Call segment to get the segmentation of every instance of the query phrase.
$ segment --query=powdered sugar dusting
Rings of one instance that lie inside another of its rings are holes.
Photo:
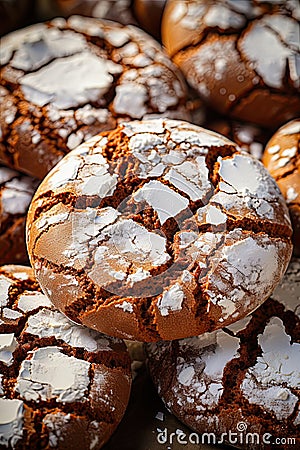
[[[107,339],[95,331],[87,328],[76,325],[59,312],[54,310],[42,309],[35,314],[29,317],[25,330],[25,332],[31,334],[39,336],[41,338],[54,336],[56,339],[60,339],[72,346],[82,348],[90,352],[95,352],[102,348],[107,348],[109,343]]]
[[[9,445],[13,448],[18,445],[18,443],[23,436],[23,430],[24,412],[23,401],[16,399],[12,399],[0,398],[0,442],[3,446],[8,447]]]
[[[177,283],[171,287],[172,288],[167,289],[159,299],[157,303],[158,308],[162,316],[167,316],[172,311],[177,311],[182,309],[182,305],[185,295],[180,285]]]
[[[277,420],[287,419],[293,412],[298,399],[290,390],[299,387],[300,371],[298,362],[300,358],[300,344],[295,343],[291,344],[291,338],[286,334],[284,326],[280,318],[273,317],[265,328],[263,334],[259,335],[258,341],[262,349],[262,355],[257,358],[256,365],[248,370],[241,386],[242,391],[248,399],[250,403],[260,405],[276,415]]]
[[[45,347],[33,351],[31,359],[27,359],[22,362],[15,389],[20,395],[24,399],[28,401],[48,400],[54,398],[59,402],[66,402],[83,401],[87,392],[90,380],[88,372],[89,372],[90,363],[62,353],[58,347]]]

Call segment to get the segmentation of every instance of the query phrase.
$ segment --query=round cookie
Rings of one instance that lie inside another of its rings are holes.
[[[0,265],[11,263],[24,263],[28,262],[28,257],[25,242],[25,227],[27,212],[30,203],[34,193],[38,185],[37,181],[31,178],[6,167],[0,166]]]
[[[109,438],[122,418],[128,402],[131,384],[130,361],[126,348],[123,342],[72,323],[52,306],[48,298],[42,294],[30,268],[19,266],[2,266],[0,270],[0,297],[1,301],[0,344],[0,418],[0,448],[36,450],[53,448],[62,449],[100,449]],[[64,283],[70,283],[66,277]]]
[[[284,444],[279,448],[299,448],[300,440],[299,426],[300,420],[300,261],[295,259],[291,263],[281,285],[275,291],[273,296],[251,315],[227,328],[188,339],[147,345],[148,361],[150,373],[159,393],[169,410],[187,425],[198,433],[212,433],[211,443],[228,443],[238,448],[264,449],[275,447],[275,439],[285,439],[276,442]],[[289,447],[287,438],[296,439]]]
[[[189,117],[186,107],[186,87],[178,70],[163,52],[159,44],[152,38],[137,28],[99,20],[77,16],[73,16],[66,21],[62,19],[55,19],[47,24],[37,24],[4,37],[1,46],[1,86],[0,91],[2,112],[0,123],[2,134],[0,145],[0,161],[6,165],[21,171],[42,178],[67,153],[88,138],[100,131],[114,128],[119,122],[151,115],[184,118]]]
[[[222,136],[186,122],[164,119],[126,122],[114,130],[97,135],[66,156],[42,182],[32,202],[28,217],[28,250],[37,278],[55,305],[73,320],[113,336],[146,341],[154,341],[192,336],[230,324],[252,311],[271,294],[286,269],[292,250],[290,238],[292,232],[287,207],[275,182],[261,163],[245,153],[240,152],[237,145]],[[70,277],[76,287],[61,289],[61,276]]]
[[[268,143],[263,156],[263,162],[271,174],[275,179],[288,205],[294,232],[293,233],[294,253],[300,256],[300,118],[283,125],[272,137]]]
[[[125,25],[130,24],[137,24],[132,14],[131,7],[132,0],[45,0],[36,0],[36,8],[38,13],[38,17],[44,20],[52,18],[56,15],[67,17],[74,14],[97,18],[112,20],[121,23]]]
[[[136,16],[138,21],[142,28],[159,40],[161,39],[161,23],[166,0],[134,0],[133,6],[134,10]]]
[[[189,84],[199,92],[209,105],[223,114],[273,129],[300,114],[299,90],[300,86],[299,62],[300,58],[299,31],[300,8],[298,0],[270,2],[259,2],[252,0],[213,0],[208,2],[204,0],[170,0],[165,7],[162,24],[162,40],[169,54],[185,75]]]

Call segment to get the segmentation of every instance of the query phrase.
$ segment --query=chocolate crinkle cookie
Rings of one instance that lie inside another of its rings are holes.
[[[28,257],[25,242],[25,227],[27,211],[34,193],[38,185],[38,181],[28,176],[23,175],[11,169],[0,166],[0,265],[11,263],[24,263],[28,262]]]
[[[186,96],[186,86],[179,72],[155,40],[137,28],[80,16],[73,16],[67,20],[59,18],[47,23],[37,24],[4,37],[1,42],[1,121],[0,161],[8,166],[37,177],[42,178],[68,152],[90,137],[101,131],[114,128],[119,122],[153,115],[187,119],[189,115],[185,108]]]
[[[0,302],[1,306],[0,325],[0,448],[33,450],[54,448],[61,449],[100,449],[109,438],[122,418],[128,402],[131,384],[130,363],[129,356],[124,343],[117,339],[111,338],[75,324],[70,321],[53,307],[34,279],[32,269],[22,266],[1,266],[0,271]]]
[[[164,119],[126,122],[114,130],[95,136],[65,157],[42,182],[32,202],[28,217],[28,250],[38,280],[55,305],[73,320],[113,336],[146,341],[154,341],[192,336],[228,325],[250,313],[270,295],[285,272],[292,250],[290,237],[292,233],[287,207],[275,182],[261,163],[246,153],[241,152],[237,145],[222,136],[186,122]]]
[[[300,45],[299,34],[300,6],[298,0],[267,1],[245,0],[169,0],[164,11],[162,26],[162,40],[174,62],[181,68],[189,84],[197,90],[209,105],[223,114],[231,116],[239,120],[249,121],[273,129],[291,119],[300,115]]]
[[[209,443],[228,443],[243,449],[272,449],[276,447],[283,449],[299,448],[300,440],[300,261],[296,259],[291,262],[283,281],[267,301],[251,315],[222,330],[179,341],[154,343],[146,346],[151,375],[160,395],[170,410],[182,421],[200,434],[199,442],[203,433],[211,433],[215,440]]]
[[[293,228],[293,241],[295,254],[300,255],[300,118],[283,125],[271,138],[266,147],[263,157],[263,162],[271,174],[275,179],[288,205]]]

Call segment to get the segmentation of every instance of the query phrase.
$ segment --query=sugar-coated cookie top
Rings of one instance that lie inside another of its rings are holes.
[[[219,325],[239,316],[238,309],[252,309],[269,294],[274,282],[280,278],[290,250],[289,237],[291,233],[287,209],[275,183],[259,161],[240,151],[236,145],[222,136],[185,122],[163,119],[124,123],[115,130],[96,136],[73,151],[47,176],[34,198],[28,220],[28,235],[29,251],[38,277],[45,275],[44,289],[52,296],[50,274],[55,267],[64,267],[65,274],[84,291],[83,279],[89,280],[99,291],[89,302],[98,295],[100,309],[102,300],[110,298],[110,306],[136,316],[135,298],[152,297],[153,312],[159,320],[168,320],[169,313],[184,313],[190,300],[195,306],[199,299],[195,293],[199,285],[203,290],[202,301],[207,302],[206,312],[218,318]],[[69,298],[68,310],[72,315],[70,306],[76,300]],[[58,243],[50,247],[49,241]],[[47,266],[43,265],[45,260],[51,263]]]
[[[119,377],[120,388],[129,394],[129,359],[122,341],[102,335],[97,332],[75,324],[54,308],[50,301],[41,291],[33,276],[33,271],[27,267],[17,266],[2,266],[0,270],[0,369],[1,373],[0,394],[1,415],[0,426],[0,443],[5,447],[14,448],[21,443],[27,449],[30,435],[40,436],[36,423],[31,424],[24,419],[32,403],[42,408],[39,420],[42,432],[51,443],[66,440],[69,432],[64,425],[75,420],[79,406],[83,420],[95,421],[94,430],[91,434],[91,443],[95,438],[100,441],[104,428],[100,423],[107,420],[105,411],[102,420],[98,421],[96,412],[86,412],[92,407],[97,409],[109,391],[114,392],[114,384],[110,382],[111,374],[110,360],[114,360],[113,364],[122,367]],[[109,420],[119,420],[120,410],[116,403]],[[57,413],[61,415],[61,431],[55,430],[57,423]],[[72,405],[72,416],[67,417],[69,413],[68,404]],[[93,393],[94,389],[99,390],[98,397]],[[103,379],[99,385],[99,373]],[[53,404],[56,410],[53,414]]]
[[[1,85],[0,94],[4,112],[0,123],[4,149],[0,157],[0,161],[21,171],[41,178],[67,153],[98,132],[115,127],[119,122],[150,116],[164,116],[188,119],[189,115],[186,106],[186,87],[183,79],[178,70],[155,40],[136,27],[113,22],[72,15],[69,19],[57,18],[47,23],[36,24],[21,30],[16,31],[2,38],[0,51],[1,69]]]
[[[185,422],[199,430],[204,423],[214,424],[217,430],[226,431],[226,415],[229,414],[229,423],[236,418],[242,418],[249,428],[259,416],[262,423],[256,425],[258,432],[261,426],[272,426],[272,418],[283,426],[294,430],[299,423],[300,415],[299,407],[300,353],[300,265],[298,259],[293,259],[282,281],[270,299],[251,315],[221,330],[174,342],[165,342],[147,345],[151,373],[159,392],[169,408]],[[255,412],[251,405],[259,407]]]

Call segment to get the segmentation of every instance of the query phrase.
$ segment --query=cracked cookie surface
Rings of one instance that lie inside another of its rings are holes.
[[[171,0],[165,8],[162,26],[162,40],[173,60],[181,69],[190,85],[196,89],[211,107],[226,115],[234,117],[239,120],[249,121],[273,129],[300,114],[299,97],[299,69],[300,53],[299,38],[300,30],[299,26],[300,10],[299,2],[295,0],[268,2],[258,2],[250,0],[215,0],[210,2],[194,0]]]
[[[25,227],[27,211],[35,191],[38,185],[38,181],[28,176],[23,175],[11,169],[0,166],[0,265],[12,263],[24,263],[28,262],[28,257],[25,242]]]
[[[240,448],[263,449],[272,448],[276,438],[295,438],[295,443],[290,446],[286,443],[279,448],[291,448],[300,444],[300,369],[299,365],[300,355],[300,263],[298,259],[292,260],[282,281],[269,299],[252,314],[226,328],[188,339],[176,341],[147,344],[148,362],[152,378],[168,409],[187,425],[200,433],[213,433],[220,444],[228,442],[229,434],[242,432],[242,441],[239,433],[234,445]],[[246,433],[255,433],[260,438],[246,441]]]
[[[55,19],[48,23],[40,23],[7,35],[1,40],[1,122],[0,161],[6,165],[42,179],[56,163],[67,153],[98,132],[114,128],[120,122],[153,115],[184,119],[189,119],[189,114],[185,107],[186,97],[186,86],[178,70],[155,40],[137,28],[116,23],[77,16],[73,16],[66,20],[62,18]]]
[[[114,336],[147,341],[186,337],[222,327],[248,314],[267,298],[283,275],[291,254],[291,228],[286,205],[275,182],[260,162],[240,151],[237,145],[222,136],[186,122],[164,119],[125,122],[113,131],[101,133],[79,147],[64,158],[43,181],[33,200],[28,217],[28,250],[37,278],[55,305],[73,320]],[[61,280],[70,276],[70,281],[61,288]]]
[[[271,174],[275,179],[288,205],[293,227],[293,241],[295,254],[300,255],[300,118],[283,125],[271,138],[266,147],[263,157],[263,162]]]
[[[129,356],[124,343],[120,340],[106,336],[73,323],[53,307],[49,300],[42,292],[29,267],[9,265],[0,267],[0,382],[0,448],[19,449],[48,449],[52,448],[65,449],[100,449],[109,438],[122,418],[128,402],[131,383],[130,363]]]

